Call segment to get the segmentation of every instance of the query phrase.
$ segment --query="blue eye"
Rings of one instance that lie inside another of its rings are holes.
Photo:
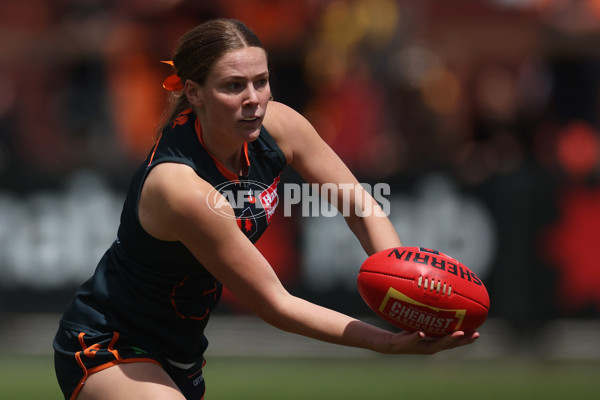
[[[228,90],[237,91],[241,89],[243,85],[238,82],[231,82],[227,84],[226,87]]]

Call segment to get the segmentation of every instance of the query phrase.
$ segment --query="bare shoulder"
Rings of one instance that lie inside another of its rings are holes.
[[[182,201],[191,196],[204,196],[208,193],[203,193],[212,188],[210,184],[199,177],[192,168],[184,164],[167,162],[158,165],[153,168],[146,179],[142,192],[143,197],[152,197],[165,202],[168,207],[176,207]]]
[[[277,143],[284,153],[289,164],[291,164],[294,156],[294,151],[297,146],[305,140],[307,135],[311,135],[314,131],[313,127],[305,117],[297,111],[286,105],[275,101],[270,101],[263,123],[263,124]]]
[[[269,125],[274,128],[281,126],[285,126],[296,123],[300,123],[304,118],[301,114],[292,108],[282,103],[275,101],[270,101],[267,110],[264,121],[264,123]]]
[[[139,219],[144,229],[153,236],[162,240],[181,240],[180,229],[192,221],[209,220],[214,217],[214,213],[210,211],[209,196],[213,188],[210,184],[199,177],[191,167],[176,163],[163,163],[154,167],[150,172],[143,186],[139,206]]]

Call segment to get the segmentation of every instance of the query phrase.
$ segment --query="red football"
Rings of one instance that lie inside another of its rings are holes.
[[[417,247],[397,247],[373,254],[362,264],[358,277],[358,289],[364,301],[380,317],[403,330],[412,331],[423,331],[430,336],[441,336],[459,330],[468,332],[477,329],[487,318],[490,303],[487,291],[482,281],[468,268],[458,261],[438,251]]]

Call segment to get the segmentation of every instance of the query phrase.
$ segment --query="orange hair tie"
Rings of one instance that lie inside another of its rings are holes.
[[[163,81],[163,88],[169,91],[175,91],[182,90],[183,88],[183,83],[180,78],[177,74],[173,74],[169,76]],[[169,65],[174,66],[173,62],[171,61],[160,61],[162,62]]]

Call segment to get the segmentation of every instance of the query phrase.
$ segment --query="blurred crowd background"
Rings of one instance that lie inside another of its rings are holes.
[[[270,54],[274,98],[302,112],[364,183],[390,183],[391,217],[405,244],[434,248],[460,259],[483,279],[491,295],[491,315],[529,337],[557,319],[597,320],[600,315],[600,257],[595,256],[600,240],[600,0],[128,0],[2,0],[0,19],[0,312],[61,312],[74,289],[92,273],[98,259],[115,237],[123,195],[132,173],[152,145],[168,96],[160,84],[173,71],[160,60],[168,60],[180,34],[214,16],[240,19],[257,32]],[[356,274],[365,255],[340,218],[284,217],[280,214],[259,244],[290,291],[354,315],[369,313],[356,291]],[[244,307],[227,294],[220,309],[224,313],[244,313]],[[300,182],[292,170],[284,175],[284,182]]]

